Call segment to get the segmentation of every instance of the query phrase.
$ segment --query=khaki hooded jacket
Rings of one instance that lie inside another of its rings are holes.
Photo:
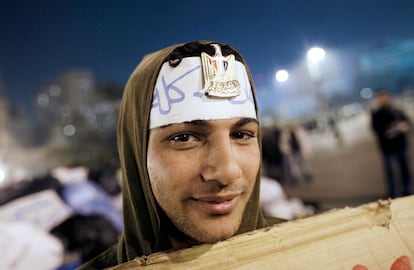
[[[132,260],[137,257],[171,249],[172,247],[168,237],[168,226],[171,226],[169,222],[165,222],[165,216],[158,206],[151,189],[147,166],[147,150],[149,134],[149,118],[152,101],[152,95],[160,68],[172,50],[184,44],[178,44],[161,50],[145,56],[130,77],[125,87],[120,110],[118,126],[118,148],[122,171],[123,199],[123,212],[124,230],[120,236],[118,244],[84,265],[79,269],[102,269],[113,266]],[[253,192],[247,205],[237,234],[265,227],[267,224],[261,213],[259,206],[260,170],[257,175]],[[246,67],[252,88],[257,113],[257,104],[251,72]],[[203,44],[220,43],[207,41],[202,41]],[[261,144],[260,136],[258,136],[260,148]]]

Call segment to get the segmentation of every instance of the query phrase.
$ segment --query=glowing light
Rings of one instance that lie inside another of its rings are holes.
[[[6,168],[0,164],[0,186],[6,179]]]
[[[63,127],[63,131],[64,135],[65,135],[69,137],[75,135],[76,131],[76,130],[75,126],[71,125],[66,125]]]
[[[49,92],[51,96],[59,96],[61,93],[61,87],[60,89],[59,85],[54,84],[49,87]]]
[[[371,99],[373,96],[373,92],[371,88],[363,88],[360,92],[360,94],[361,98],[366,99]]]
[[[276,72],[275,77],[278,82],[284,82],[288,80],[289,76],[288,72],[285,70],[280,70]]]
[[[45,94],[39,94],[37,98],[37,102],[39,106],[43,107],[47,107],[49,103],[50,99],[49,101],[49,96]]]
[[[314,47],[310,49],[307,54],[308,59],[313,62],[319,62],[323,60],[325,56],[325,50],[319,47]]]

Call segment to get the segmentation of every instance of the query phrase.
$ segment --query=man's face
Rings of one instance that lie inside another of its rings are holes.
[[[244,210],[252,192],[260,164],[260,154],[257,136],[258,132],[258,124],[256,120],[249,118],[234,118],[224,120],[194,121],[152,129],[150,133],[148,151],[148,171],[153,192],[157,201],[166,214],[177,228],[186,235],[195,240],[204,243],[212,243],[231,237],[239,229]]]

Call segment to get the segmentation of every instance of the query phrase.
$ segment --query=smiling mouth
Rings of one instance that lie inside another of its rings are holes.
[[[236,207],[238,203],[240,198],[240,194],[230,194],[232,195],[220,196],[208,196],[196,198],[193,199],[196,203],[198,207],[199,207],[205,212],[208,214],[215,215],[225,215],[231,213]]]

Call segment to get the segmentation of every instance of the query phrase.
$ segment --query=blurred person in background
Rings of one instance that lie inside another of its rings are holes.
[[[408,147],[408,134],[411,128],[411,124],[408,118],[404,112],[393,105],[389,93],[385,90],[380,89],[376,94],[371,115],[371,122],[372,128],[376,136],[382,156],[387,181],[388,195],[391,199],[401,195],[405,196],[411,194],[411,174],[409,166]],[[399,183],[397,179],[399,179],[402,186],[402,193],[398,192]]]
[[[338,121],[336,115],[333,113],[332,113],[327,116],[327,123],[330,130],[333,134],[336,140],[338,146],[342,147],[344,143],[342,134],[340,130],[338,125]]]
[[[266,127],[262,127],[262,149],[262,173],[267,176],[278,181],[282,182],[286,179],[286,175],[285,168],[286,170],[284,153],[282,151],[280,147],[280,139],[282,131],[280,127],[276,125]]]
[[[101,269],[133,260],[137,257],[167,250],[184,248],[203,243],[212,243],[229,238],[234,235],[261,228],[279,220],[264,218],[259,205],[261,146],[261,139],[252,77],[241,55],[229,45],[206,41],[172,46],[146,56],[131,75],[126,85],[121,106],[118,127],[118,147],[122,170],[123,210],[124,230],[120,237],[118,244],[84,265],[81,269]]]
[[[292,123],[287,123],[284,129],[283,129],[280,141],[280,146],[286,158],[287,183],[298,184],[302,180],[309,183],[312,179],[312,174],[311,167],[309,163],[308,159],[311,153],[311,148],[310,141],[304,129],[303,128]]]

